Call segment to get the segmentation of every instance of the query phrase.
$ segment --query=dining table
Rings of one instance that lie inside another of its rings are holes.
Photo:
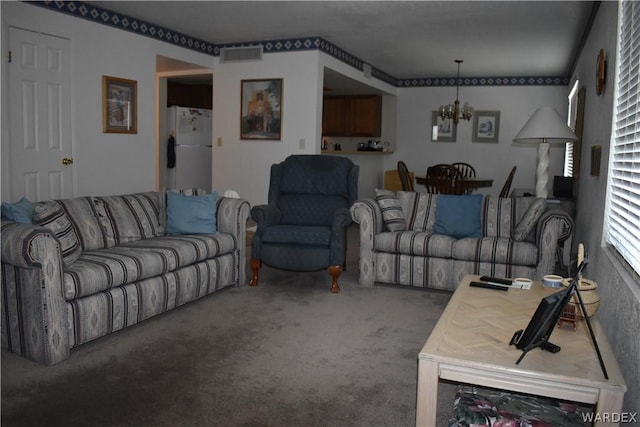
[[[493,183],[493,179],[480,178],[474,177],[464,177],[458,179],[455,185],[452,180],[452,190],[450,194],[467,194],[481,188],[492,187]],[[416,177],[416,183],[429,188],[438,183],[442,182],[442,178],[434,177]]]

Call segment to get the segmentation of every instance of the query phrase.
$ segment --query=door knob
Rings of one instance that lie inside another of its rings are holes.
[[[65,165],[69,165],[73,163],[73,158],[68,158],[66,157],[62,159],[62,164]]]

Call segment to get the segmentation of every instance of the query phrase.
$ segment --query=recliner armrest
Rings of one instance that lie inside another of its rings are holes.
[[[345,227],[349,226],[352,222],[351,214],[348,208],[339,208],[341,209],[336,209],[334,213],[332,226],[332,230],[344,230]]]
[[[268,226],[280,224],[281,220],[281,213],[279,209],[273,205],[268,205],[259,205],[252,207],[251,212],[251,216],[253,220],[257,223],[257,230],[261,229]]]

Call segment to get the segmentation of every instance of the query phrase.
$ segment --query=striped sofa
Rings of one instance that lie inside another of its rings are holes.
[[[164,191],[102,197],[83,197],[36,203],[44,213],[49,209],[56,227],[47,227],[8,221],[2,221],[2,345],[13,352],[46,365],[53,365],[67,359],[72,348],[132,325],[223,288],[245,284],[246,223],[251,209],[248,202],[241,199],[219,197],[216,202],[217,233],[212,234],[166,235],[164,231],[166,212]]]
[[[438,200],[444,197],[470,197],[399,191],[386,198],[395,201],[387,206],[381,198],[357,200],[351,208],[352,219],[359,224],[360,253],[359,258],[359,283],[371,287],[375,282],[447,290],[454,290],[466,274],[489,275],[495,277],[541,279],[542,275],[554,273],[559,245],[565,240],[570,241],[573,231],[572,217],[562,211],[547,208],[544,200],[530,197],[503,198],[480,195],[478,218],[481,229],[480,236],[459,238],[434,232],[437,216]],[[529,217],[531,223],[522,236],[514,237],[515,233]],[[395,207],[399,213],[394,220],[386,214]],[[537,216],[530,214],[538,208]],[[396,227],[398,220],[402,226]]]

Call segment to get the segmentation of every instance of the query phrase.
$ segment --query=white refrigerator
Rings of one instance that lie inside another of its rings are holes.
[[[167,187],[176,189],[197,188],[205,189],[207,192],[211,192],[212,186],[212,114],[211,110],[175,106],[168,108],[168,132],[169,136],[168,147],[168,160]]]

